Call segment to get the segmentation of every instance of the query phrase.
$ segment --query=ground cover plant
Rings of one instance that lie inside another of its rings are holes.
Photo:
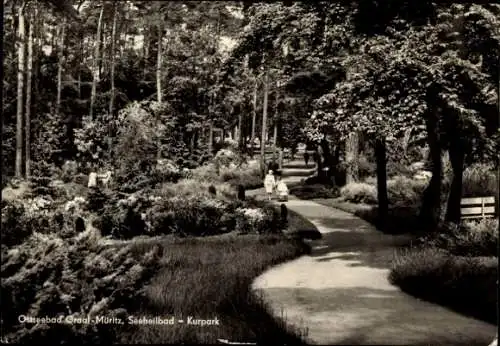
[[[404,291],[423,299],[441,304],[460,312],[483,320],[496,325],[498,321],[497,311],[498,293],[498,220],[489,220],[478,223],[467,223],[462,227],[444,232],[429,239],[422,240],[419,245],[409,249],[402,250],[395,258],[389,278],[391,282],[399,286]]]
[[[158,274],[146,289],[146,301],[139,314],[148,316],[165,315],[186,319],[190,316],[197,318],[218,318],[220,325],[201,328],[189,325],[159,326],[141,326],[125,337],[130,343],[216,343],[218,339],[227,339],[232,341],[283,344],[303,344],[300,337],[305,331],[289,329],[286,325],[286,319],[276,320],[268,314],[267,307],[261,297],[250,291],[250,286],[253,279],[269,266],[291,259],[308,251],[301,242],[278,235],[265,236],[248,235],[223,238],[216,237],[209,240],[193,239],[166,241],[158,243],[163,249],[162,267]],[[148,250],[153,244],[141,245],[137,244],[134,250],[141,253]]]

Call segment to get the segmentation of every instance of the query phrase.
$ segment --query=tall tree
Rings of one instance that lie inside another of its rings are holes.
[[[94,113],[95,98],[96,100],[97,85],[99,77],[99,64],[100,54],[101,34],[102,22],[104,11],[105,6],[106,5],[102,4],[98,20],[96,38],[94,44],[94,53],[92,65],[92,85],[90,102],[90,106],[89,115],[92,120]]]
[[[115,65],[116,47],[115,49],[116,41],[117,15],[117,10],[118,12],[116,1],[113,4],[113,20],[111,38],[111,65],[110,69],[111,69],[110,75],[111,89],[110,101],[109,106],[109,113],[111,117],[114,111],[115,91]]]
[[[159,18],[158,23],[158,38],[157,59],[156,76],[157,94],[157,98],[158,102],[162,102],[162,86],[161,82],[162,78],[162,52],[163,30],[163,23],[161,19],[162,18]]]
[[[264,81],[263,79],[264,88],[263,109],[262,118],[261,145],[261,170],[264,175],[265,173],[265,152],[267,140],[267,120],[268,102],[269,84],[269,80],[268,71],[264,66]]]
[[[23,94],[24,84],[25,62],[25,12],[26,2],[24,1],[18,9],[18,37],[17,41],[18,47],[18,61],[17,84],[17,115],[16,138],[16,149],[15,172],[15,177],[21,178],[23,173],[22,169],[23,163]]]
[[[61,105],[62,83],[62,74],[64,62],[64,52],[65,34],[66,28],[65,21],[63,18],[63,22],[58,26],[58,30],[57,35],[60,41],[58,48],[58,58],[57,81],[57,88],[56,111],[56,116],[59,116],[60,112]]]
[[[279,89],[279,83],[276,83],[275,100],[275,110],[273,124],[273,160],[276,160],[277,150],[277,143],[279,116],[279,104],[280,100],[279,96],[279,92],[278,87]]]
[[[255,130],[256,125],[257,107],[257,102],[258,82],[257,77],[255,77],[254,84],[253,94],[252,107],[252,115],[251,136],[250,142],[251,148],[251,154],[253,158],[254,152]]]
[[[30,8],[29,15],[28,43],[27,65],[26,86],[26,93],[25,126],[25,174],[27,179],[30,179],[31,173],[31,122],[32,90],[32,81],[33,59],[33,44],[34,24],[35,26],[33,8]],[[36,2],[34,5],[37,6]]]

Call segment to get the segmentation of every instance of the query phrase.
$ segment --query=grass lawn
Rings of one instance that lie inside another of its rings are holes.
[[[419,248],[402,250],[396,257],[389,278],[392,283],[400,287],[403,291],[422,299],[448,307],[458,312],[497,325],[498,299],[498,258],[493,256],[456,256],[443,249],[432,247]]]
[[[220,237],[176,239],[165,239],[154,242],[135,242],[134,251],[145,252],[153,246],[160,245],[163,249],[162,268],[147,288],[147,299],[137,316],[160,316],[186,320],[190,315],[195,319],[207,319],[218,318],[220,324],[205,327],[184,324],[166,325],[147,325],[133,326],[124,337],[124,342],[139,343],[206,343],[215,344],[219,338],[232,341],[266,343],[278,345],[302,345],[301,331],[291,329],[285,326],[285,321],[271,316],[263,300],[250,290],[251,282],[268,267],[296,257],[307,252],[308,248],[299,240],[279,235],[259,236],[255,235],[235,236],[225,235]]]

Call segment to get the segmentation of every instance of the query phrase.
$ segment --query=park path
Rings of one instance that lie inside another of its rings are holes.
[[[409,241],[406,236],[387,235],[375,230],[373,226],[357,217],[345,212],[310,201],[298,200],[292,197],[286,204],[288,208],[300,214],[312,222],[322,235],[321,239],[310,241],[312,248],[311,254],[271,268],[256,279],[251,287],[254,291],[262,294],[276,316],[284,316],[288,323],[300,328],[306,328],[309,344],[392,345],[489,345],[494,338],[497,330],[496,326],[464,316],[443,307],[420,300],[404,293],[388,282],[388,275],[394,249]],[[262,191],[250,191],[249,195],[263,195]]]

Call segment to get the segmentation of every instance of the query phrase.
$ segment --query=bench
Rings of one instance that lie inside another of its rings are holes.
[[[483,197],[463,198],[461,201],[461,219],[469,220],[470,219],[484,219],[494,217],[496,213],[495,208],[495,197],[492,196],[488,197]]]

